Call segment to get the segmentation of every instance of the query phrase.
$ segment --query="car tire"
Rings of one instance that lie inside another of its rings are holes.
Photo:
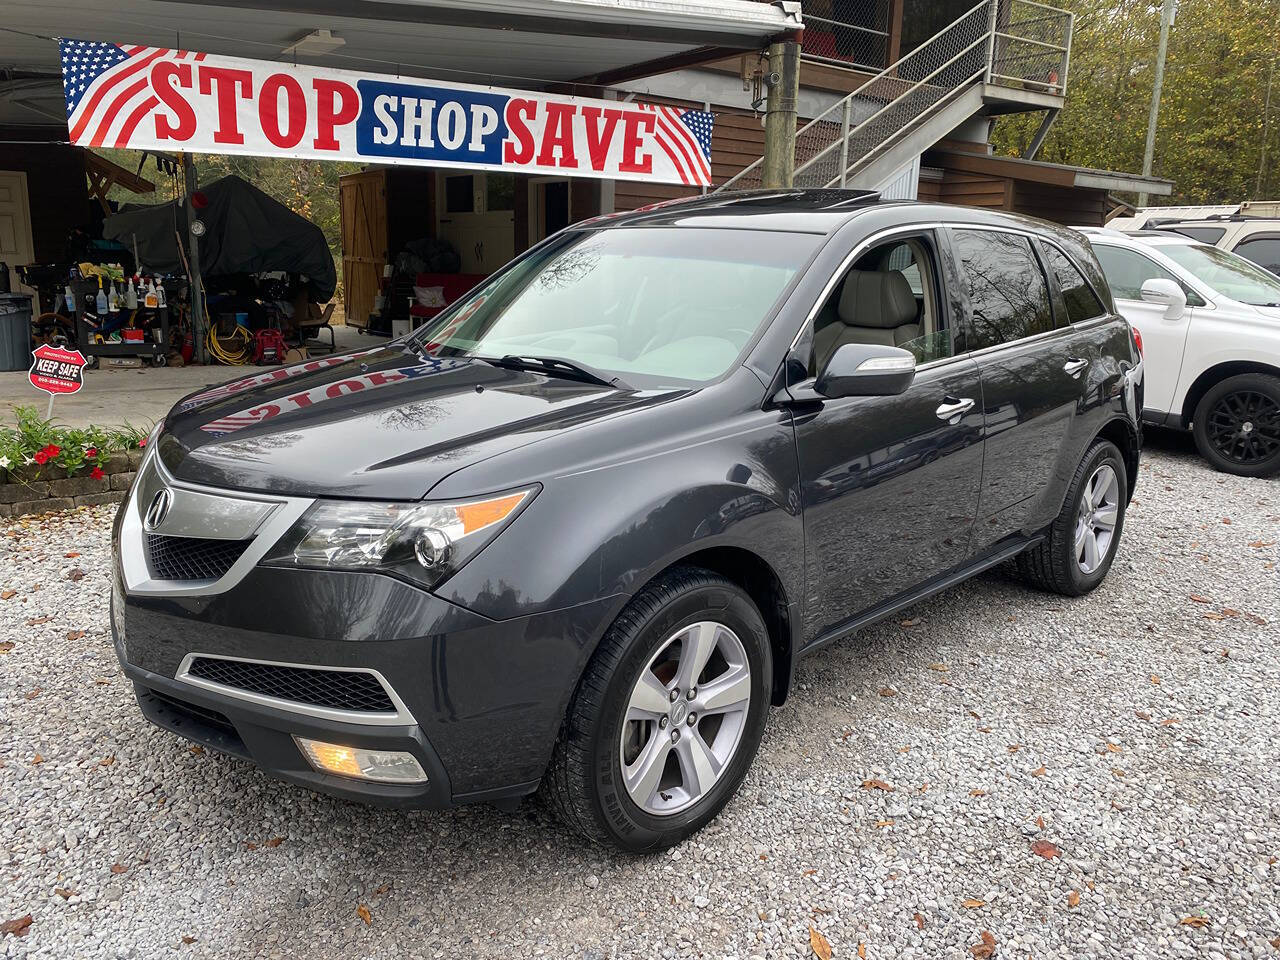
[[[1044,541],[1015,558],[1015,570],[1023,580],[1040,589],[1069,596],[1079,596],[1091,591],[1102,582],[1110,568],[1120,541],[1128,499],[1127,468],[1121,451],[1110,441],[1099,439],[1090,446],[1075,473],[1059,514]],[[1104,540],[1101,535],[1104,523],[1113,515],[1113,521]],[[1093,550],[1089,550],[1089,537],[1093,538]]]
[[[1263,477],[1280,472],[1280,377],[1258,373],[1247,373],[1226,378],[1209,389],[1198,402],[1193,417],[1193,434],[1198,450],[1207,462],[1217,470],[1240,476]]]
[[[541,788],[542,796],[567,825],[594,841],[632,852],[656,852],[681,841],[710,821],[733,796],[748,771],[762,736],[770,704],[772,665],[770,639],[759,609],[742,589],[710,570],[682,565],[659,576],[630,601],[601,640],[570,703],[566,720]],[[712,647],[695,679],[694,699],[679,684],[699,660],[694,651]],[[749,700],[729,710],[729,697],[746,694]],[[686,789],[686,768],[703,781]],[[701,704],[704,714],[689,720],[686,712]],[[667,714],[660,713],[663,696],[672,705]]]

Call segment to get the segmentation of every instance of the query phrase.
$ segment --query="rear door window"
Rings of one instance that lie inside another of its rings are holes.
[[[1212,245],[1217,243],[1226,234],[1226,229],[1221,227],[1191,227],[1175,226],[1167,229],[1196,240]]]
[[[1106,311],[1097,295],[1071,260],[1060,250],[1051,244],[1041,243],[1041,249],[1044,254],[1047,268],[1054,278],[1061,296],[1058,308],[1065,315],[1059,318],[1059,325],[1074,324],[1103,315]]]
[[[1048,284],[1028,237],[1015,233],[970,229],[952,230],[953,251],[960,266],[971,310],[964,326],[964,350],[970,352],[1014,341],[1054,330],[1054,323]]]
[[[1280,274],[1280,235],[1268,235],[1247,239],[1236,246],[1234,252],[1273,273]]]

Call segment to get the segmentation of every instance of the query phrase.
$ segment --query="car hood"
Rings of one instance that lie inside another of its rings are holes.
[[[158,444],[158,456],[177,479],[205,485],[304,496],[332,496],[402,500],[421,499],[439,480],[468,465],[553,436],[569,428],[661,401],[668,393],[631,391],[499,367],[471,358],[426,358],[398,344],[318,359],[215,386],[180,400],[167,416]]]

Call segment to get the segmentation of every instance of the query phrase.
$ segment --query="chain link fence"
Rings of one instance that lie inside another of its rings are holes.
[[[802,56],[808,59],[821,61],[855,69],[879,71],[889,64],[891,6],[889,0],[809,0],[804,11],[805,28],[801,43]]]

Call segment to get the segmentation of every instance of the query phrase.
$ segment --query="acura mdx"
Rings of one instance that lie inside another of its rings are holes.
[[[506,806],[537,790],[581,834],[637,852],[675,844],[715,816],[745,779],[771,708],[786,699],[798,657],[1001,562],[1038,587],[1077,597],[1099,585],[1116,555],[1140,457],[1141,354],[1086,241],[1067,229],[1012,215],[833,191],[764,191],[675,202],[577,224],[534,246],[421,329],[392,342],[253,375],[182,399],[157,428],[114,530],[113,640],[144,714],[161,728],[255,763],[271,775],[341,797],[401,807],[441,807],[483,800]]]

